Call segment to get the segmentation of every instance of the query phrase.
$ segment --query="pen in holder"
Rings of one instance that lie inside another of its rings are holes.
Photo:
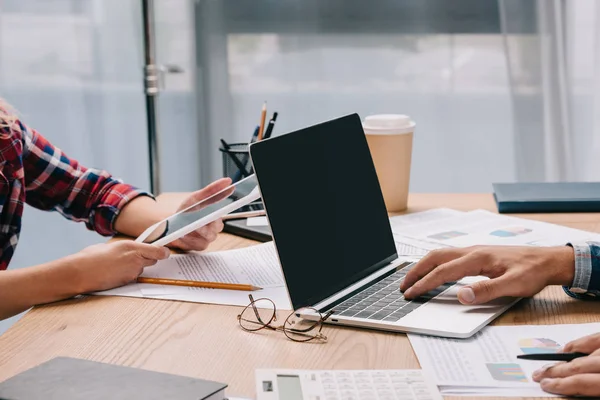
[[[252,174],[248,145],[247,143],[240,143],[228,144],[222,141],[222,147],[218,148],[222,152],[223,174],[224,177],[230,177],[234,183]]]

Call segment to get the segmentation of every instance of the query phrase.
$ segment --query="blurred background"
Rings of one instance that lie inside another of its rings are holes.
[[[600,3],[590,0],[289,0],[159,0],[155,2],[157,63],[179,66],[182,72],[167,74],[158,100],[162,191],[194,191],[221,175],[220,137],[230,142],[248,141],[259,119],[261,105],[266,99],[270,111],[280,112],[273,136],[346,114],[405,113],[416,121],[411,180],[412,192],[491,192],[491,182],[576,180],[600,179],[600,34]],[[143,74],[144,57],[141,0],[0,0],[0,94],[17,108],[23,120],[84,165],[103,168],[137,186],[149,188],[148,146]],[[81,225],[64,221],[60,216],[27,208],[25,212],[23,234],[11,267],[22,267],[58,258],[104,240]]]

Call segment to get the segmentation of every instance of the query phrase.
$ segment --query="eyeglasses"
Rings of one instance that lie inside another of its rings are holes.
[[[271,324],[277,320],[276,311],[276,307],[273,301],[267,298],[262,298],[255,300],[251,294],[249,296],[250,302],[237,317],[239,323],[242,329],[249,332],[254,332],[265,328],[277,331],[281,331],[290,339],[297,342],[307,342],[312,340],[327,341],[327,337],[321,332],[324,323],[335,311],[331,310],[324,315],[314,308],[308,307],[303,308],[293,311],[286,319],[283,325],[279,326]],[[301,315],[309,315],[314,316],[316,320],[301,318]]]

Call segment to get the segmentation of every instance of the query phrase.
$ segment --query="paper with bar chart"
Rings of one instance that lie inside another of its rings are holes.
[[[498,214],[483,210],[476,210],[472,211],[452,214],[443,212],[441,219],[423,219],[409,223],[392,223],[392,229],[395,236],[409,238],[423,242],[427,242],[431,247],[465,247],[475,245],[513,245],[540,246],[563,245],[570,241],[600,240],[599,234],[548,223]]]
[[[528,396],[535,397],[553,397],[540,389],[538,384],[531,379],[533,372],[549,362],[532,361],[517,359],[518,354],[547,353],[556,352],[566,343],[577,338],[600,331],[600,323],[566,325],[488,326],[469,339],[453,339],[409,334],[410,341],[423,369],[433,376],[443,395],[488,395],[512,397]]]
[[[465,212],[445,208],[438,208],[429,210],[390,217],[390,223],[392,228],[398,256],[416,259],[423,257],[430,251],[436,249],[450,247],[446,245],[425,239],[418,239],[402,234],[395,233],[397,231],[404,232],[414,225],[430,223],[436,221],[438,222],[448,218],[459,216]]]

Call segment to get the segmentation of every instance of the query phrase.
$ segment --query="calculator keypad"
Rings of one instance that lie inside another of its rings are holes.
[[[425,380],[420,371],[411,370],[369,371],[327,371],[317,372],[323,389],[324,398],[315,400],[439,400],[441,397],[435,386],[431,387]]]

